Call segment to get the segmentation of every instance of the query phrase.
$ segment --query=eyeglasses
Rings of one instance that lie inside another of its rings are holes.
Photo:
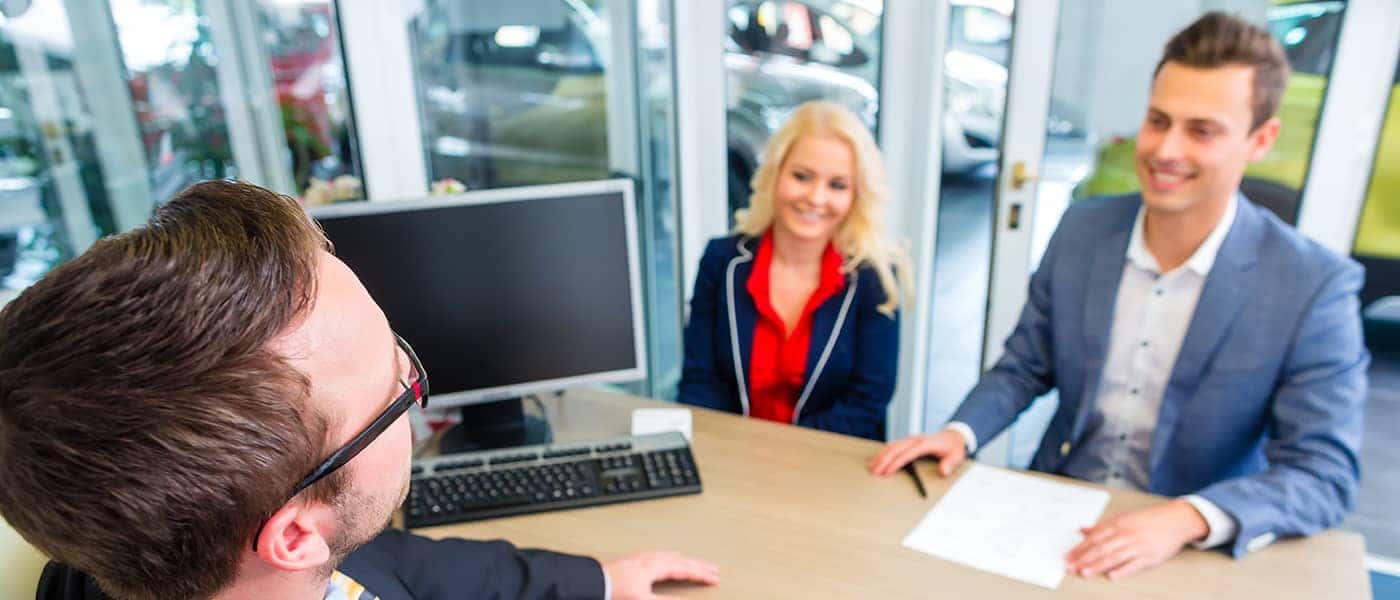
[[[411,372],[408,380],[398,380],[404,390],[369,426],[332,454],[297,485],[288,497],[292,498],[345,465],[373,442],[413,404],[425,409],[428,405],[429,387],[426,372],[416,354],[406,341],[395,334],[396,345],[403,350],[410,360]],[[257,542],[266,523],[265,519],[259,526],[253,540],[253,550],[257,551]]]

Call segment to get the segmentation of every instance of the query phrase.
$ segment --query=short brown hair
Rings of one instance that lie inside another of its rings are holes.
[[[1251,130],[1256,129],[1275,115],[1282,99],[1290,73],[1290,68],[1282,46],[1268,31],[1240,17],[1217,11],[1207,13],[1169,40],[1154,73],[1154,78],[1168,62],[1199,68],[1214,68],[1230,65],[1247,66],[1253,68],[1253,80],[1251,104],[1252,112]]]
[[[309,404],[309,380],[268,346],[306,313],[314,299],[318,250],[329,247],[320,230],[295,201],[251,184],[210,180],[193,185],[158,210],[143,228],[102,240],[25,291],[0,314],[0,513],[26,540],[53,558],[90,573],[107,592],[121,598],[205,598],[229,584],[236,575],[240,558],[260,522],[287,502],[286,494],[326,455],[331,419]],[[343,476],[309,490],[309,497],[332,502],[346,484]]]

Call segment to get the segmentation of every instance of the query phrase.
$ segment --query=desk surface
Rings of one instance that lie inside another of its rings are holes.
[[[919,465],[930,498],[921,499],[907,476],[877,478],[866,473],[865,463],[880,447],[874,442],[694,408],[693,453],[701,471],[703,494],[422,529],[417,532],[432,537],[505,538],[523,547],[538,547],[611,559],[642,550],[668,548],[719,564],[722,584],[714,588],[668,584],[658,590],[687,598],[927,598],[932,596],[1010,599],[1033,598],[1167,598],[1370,599],[1362,537],[1335,529],[1304,540],[1285,541],[1238,561],[1216,552],[1186,551],[1162,567],[1116,582],[1067,576],[1055,591],[985,573],[904,548],[899,542],[947,490],[955,478],[941,479],[927,460]],[[594,391],[578,391],[544,403],[558,443],[628,434],[631,408],[671,404]],[[1112,489],[1107,515],[1151,504],[1153,495]]]

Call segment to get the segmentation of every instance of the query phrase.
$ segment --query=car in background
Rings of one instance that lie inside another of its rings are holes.
[[[748,184],[767,139],[801,102],[820,99],[837,102],[853,110],[874,131],[877,125],[881,2],[846,0],[731,0],[727,10],[728,32],[725,57],[728,90],[729,178],[731,202],[748,199]],[[943,169],[947,173],[966,173],[997,161],[1008,73],[1005,63],[1011,32],[1011,3],[1004,0],[955,0],[952,7],[952,33],[944,60],[945,110],[941,124]],[[1064,132],[1068,131],[1062,119],[1051,119]]]
[[[414,27],[424,130],[433,176],[459,178],[469,189],[607,177],[605,49],[609,47],[607,29],[590,7],[577,0],[560,0],[558,15],[534,15],[534,23],[516,25],[452,19],[452,6],[429,3]],[[747,202],[749,184],[765,143],[799,103],[822,98],[849,107],[874,131],[877,124],[881,3],[868,0],[731,0],[726,10],[727,33],[723,58],[726,76],[727,146],[731,209]],[[967,172],[997,161],[1007,73],[1003,63],[1010,33],[1010,5],[1004,0],[957,0],[953,12],[959,25],[945,59],[948,110],[943,120],[943,169],[952,173]],[[1070,129],[1064,120],[1052,119],[1052,128]]]
[[[456,12],[463,10],[453,2],[428,2],[412,28],[424,137],[428,142],[429,168],[435,178],[455,178],[471,189],[604,178],[608,173],[605,66],[606,26],[589,7],[576,0],[561,0],[554,15],[534,15],[518,24],[487,24]]]

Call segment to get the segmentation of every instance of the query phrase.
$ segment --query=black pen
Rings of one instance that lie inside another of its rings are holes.
[[[914,466],[914,462],[909,462],[902,469],[909,474],[913,479],[922,498],[927,498],[927,493],[923,483]]]

